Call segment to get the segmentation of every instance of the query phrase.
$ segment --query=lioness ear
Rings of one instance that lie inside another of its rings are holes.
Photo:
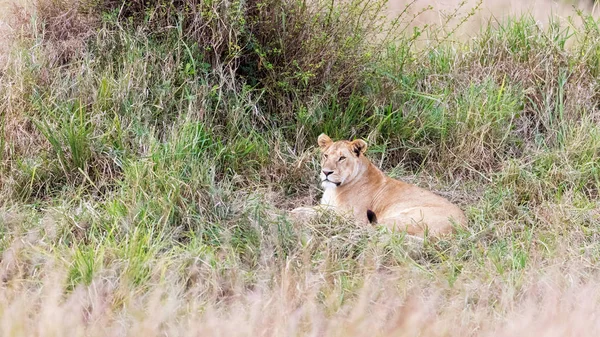
[[[350,143],[354,153],[355,153],[358,158],[360,155],[365,153],[367,149],[367,144],[364,140],[358,139],[356,140],[355,140]]]
[[[333,143],[333,142],[330,137],[323,133],[318,137],[318,145],[319,145],[321,149],[323,149],[327,147]]]

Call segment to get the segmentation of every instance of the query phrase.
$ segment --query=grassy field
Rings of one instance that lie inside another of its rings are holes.
[[[412,3],[392,21],[382,1],[366,0],[296,2],[292,0],[123,2],[110,0],[83,2],[37,0],[33,16],[20,12],[21,28],[13,37],[0,77],[0,336],[527,336],[597,336],[600,295],[598,270],[600,229],[600,24],[584,12],[575,13],[571,22],[551,19],[543,27],[530,15],[511,16],[471,31],[472,39],[454,39],[478,12],[478,7],[461,6],[439,25],[421,24],[418,18],[430,11]],[[324,131],[335,139],[363,138],[369,142],[368,156],[390,175],[435,191],[460,205],[469,218],[468,228],[440,241],[427,240],[417,248],[400,233],[377,227],[366,228],[326,213],[306,226],[292,222],[286,213],[294,207],[315,204],[319,201],[317,136]]]

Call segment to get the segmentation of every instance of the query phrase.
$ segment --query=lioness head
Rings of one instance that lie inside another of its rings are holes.
[[[364,155],[367,148],[367,143],[362,140],[347,141],[345,140],[333,142],[327,135],[321,134],[318,138],[318,143],[322,153],[320,179],[323,188],[334,188],[351,182],[362,174],[370,162]]]

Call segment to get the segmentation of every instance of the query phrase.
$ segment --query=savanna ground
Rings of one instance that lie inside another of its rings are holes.
[[[38,0],[25,9],[11,8],[9,34],[4,35],[0,81],[0,335],[4,336],[113,336],[117,335],[180,336],[430,336],[597,335],[599,328],[600,194],[600,28],[587,3],[580,13],[567,4],[556,5],[560,16],[550,16],[551,9],[489,17],[484,3],[455,3],[442,14],[419,1],[393,4],[394,20],[382,2],[365,0],[296,2],[292,0],[129,2],[107,0],[84,2]],[[294,207],[319,201],[317,135],[322,132],[337,138],[363,137],[370,143],[368,154],[388,174],[431,189],[459,204],[469,217],[468,227],[445,239],[415,248],[400,232],[358,226],[327,213],[306,226],[293,223],[285,214]]]

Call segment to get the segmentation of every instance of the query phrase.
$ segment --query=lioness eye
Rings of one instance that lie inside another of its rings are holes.
[[[345,156],[341,156],[339,159],[339,161],[345,160],[347,158]]]

